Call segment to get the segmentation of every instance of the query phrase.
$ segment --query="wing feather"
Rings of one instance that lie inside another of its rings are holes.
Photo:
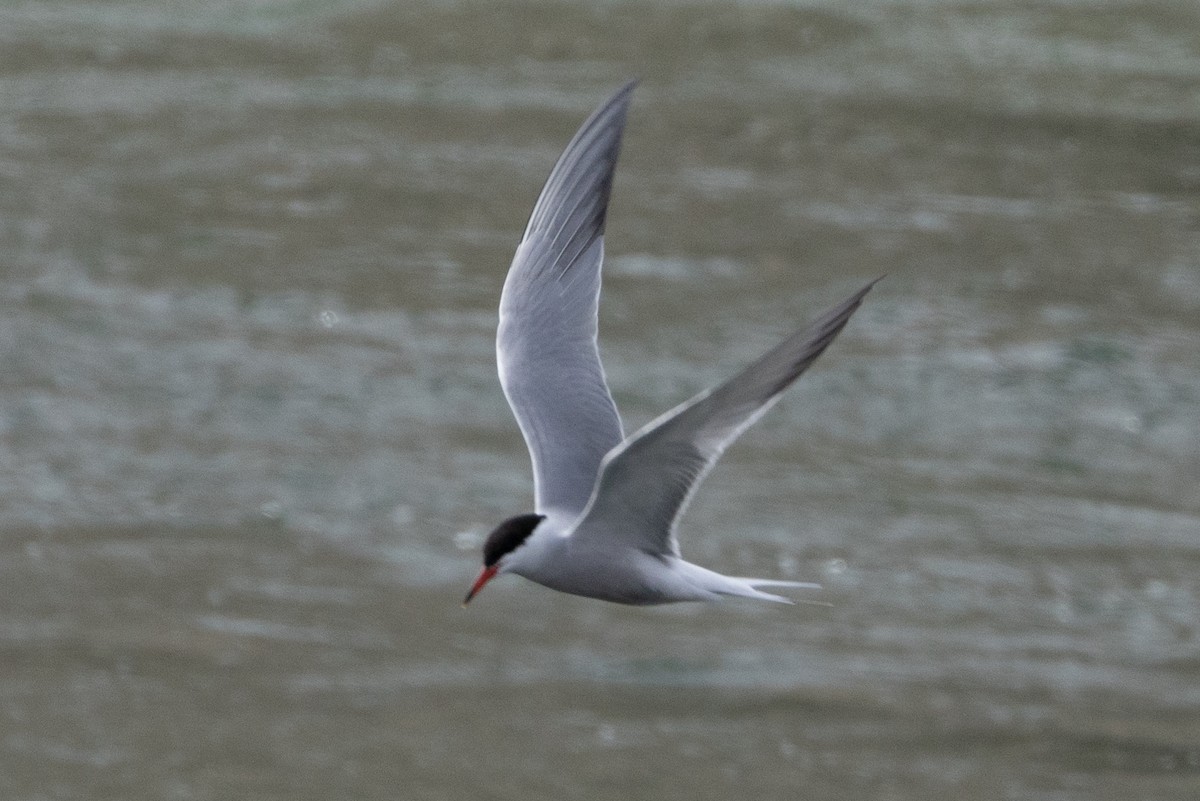
[[[820,356],[849,320],[875,282],[870,283],[820,317],[814,324],[788,337],[734,377],[659,417],[629,438],[605,458],[592,497],[572,536],[610,543],[618,542],[655,554],[679,556],[679,547],[675,533],[677,522],[697,487],[728,445],[765,413],[784,391]]]
[[[536,510],[540,513],[556,510],[576,516],[588,502],[603,456],[623,440],[621,421],[605,379],[597,343],[597,321],[606,216],[626,115],[635,83],[631,82],[610,97],[585,121],[556,163],[535,205],[507,277],[501,298],[496,352],[501,383],[530,451],[534,469]]]

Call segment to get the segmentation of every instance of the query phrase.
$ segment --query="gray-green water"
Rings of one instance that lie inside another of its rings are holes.
[[[1200,784],[1200,28],[1194,2],[628,2],[24,2],[0,3],[0,797],[13,801],[52,799],[1194,799]],[[527,456],[494,377],[492,341],[499,287],[530,206],[557,153],[592,106],[630,75],[641,75],[610,217],[601,342],[615,396],[631,429],[727,374],[854,286],[889,273],[828,355],[723,460],[683,523],[684,553],[723,572],[822,580],[830,607],[741,604],[633,610],[555,594],[514,578],[496,582],[465,612],[459,606],[489,526],[532,503]]]

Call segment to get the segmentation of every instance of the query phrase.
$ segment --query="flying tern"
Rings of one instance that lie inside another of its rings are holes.
[[[726,576],[682,559],[676,533],[677,523],[690,498],[726,447],[770,408],[836,337],[875,282],[869,283],[805,328],[791,335],[726,382],[700,394],[626,437],[602,368],[597,343],[597,321],[606,214],[627,111],[636,82],[630,82],[592,112],[558,159],[535,205],[505,281],[500,299],[497,353],[499,379],[531,455],[534,475],[535,511],[507,519],[491,532],[483,546],[483,567],[464,600],[464,606],[495,576],[511,572],[561,592],[638,606],[736,596],[788,603],[790,598],[762,591],[763,587],[816,588],[812,583]]]

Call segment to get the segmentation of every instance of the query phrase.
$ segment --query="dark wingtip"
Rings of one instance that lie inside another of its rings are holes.
[[[524,239],[537,230],[546,235],[553,248],[551,263],[556,264],[560,277],[568,271],[578,257],[604,232],[613,179],[632,93],[639,82],[635,79],[627,82],[596,107],[575,133],[555,164],[534,207],[525,230]],[[592,169],[597,164],[602,165],[600,169]]]
[[[614,92],[613,97],[616,97],[630,94],[640,84],[642,80],[640,76],[634,76],[626,81],[621,87]]]
[[[780,352],[795,352],[790,359],[790,369],[779,376],[779,380],[771,386],[770,395],[778,394],[794,382],[826,349],[841,332],[851,317],[860,307],[866,295],[884,276],[880,276],[862,287],[840,303],[828,310],[806,328],[801,329],[763,356],[760,362],[770,359]]]

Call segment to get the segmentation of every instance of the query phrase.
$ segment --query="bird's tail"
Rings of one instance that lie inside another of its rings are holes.
[[[722,593],[742,597],[748,597],[780,603],[794,604],[799,603],[824,606],[832,606],[828,602],[806,599],[795,599],[761,591],[759,587],[776,587],[796,589],[821,589],[821,585],[817,583],[742,577],[735,578],[731,577],[734,582],[742,586],[733,588]]]

